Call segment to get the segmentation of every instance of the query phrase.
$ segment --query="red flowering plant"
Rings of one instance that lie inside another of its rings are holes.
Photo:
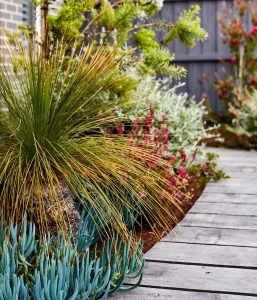
[[[134,119],[131,123],[127,121],[123,122],[121,121],[105,130],[107,134],[122,135],[126,137],[129,144],[141,148],[149,154],[148,159],[144,162],[148,168],[159,174],[163,179],[163,185],[159,195],[160,202],[165,204],[168,197],[172,197],[177,205],[178,209],[185,200],[191,199],[196,189],[202,189],[208,181],[212,179],[216,180],[224,177],[224,173],[219,173],[222,171],[216,171],[216,166],[212,159],[208,156],[204,158],[197,146],[193,152],[191,148],[187,150],[181,148],[172,150],[173,141],[174,137],[170,130],[171,122],[169,115],[164,114],[160,119],[160,115],[155,113],[152,105],[149,105],[147,114],[142,114]],[[169,162],[165,166],[161,165],[163,161]],[[168,206],[171,210],[175,207],[173,202],[172,207]]]
[[[222,76],[216,74],[216,80],[214,85],[217,91],[219,99],[225,104],[228,109],[231,119],[236,117],[234,108],[240,109],[244,103],[248,93],[252,93],[257,87],[257,58],[256,54],[257,44],[257,1],[234,0],[234,7],[233,11],[227,9],[226,4],[223,7],[223,15],[218,17],[219,24],[221,28],[224,43],[229,47],[231,57],[229,61],[223,62],[227,68]],[[251,20],[250,25],[250,29],[249,26],[249,20]]]
[[[171,153],[169,146],[172,138],[169,133],[169,128],[167,124],[168,116],[163,115],[161,122],[154,115],[154,110],[150,104],[148,114],[149,115],[135,118],[131,125],[126,126],[124,123],[117,123],[113,132],[117,134],[126,134],[128,138],[128,143],[135,145],[144,149],[150,150],[152,154],[147,162],[148,168],[154,169],[161,174],[165,180],[165,186],[163,186],[163,190],[160,195],[160,200],[164,201],[168,194],[172,193],[175,199],[179,200],[185,196],[186,187],[188,184],[189,176],[189,172],[187,168],[188,158],[185,150],[181,150],[177,153]],[[158,162],[164,159],[169,162],[169,168],[162,168]]]

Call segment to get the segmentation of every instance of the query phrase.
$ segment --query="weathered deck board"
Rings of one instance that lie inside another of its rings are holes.
[[[204,192],[200,198],[198,199],[197,203],[201,202],[218,203],[237,203],[250,204],[257,205],[257,195],[253,195],[237,194],[233,193],[229,194],[218,193],[216,194]],[[256,177],[257,179],[257,174]]]
[[[122,292],[111,295],[108,299],[117,300],[148,300],[152,299],[165,300],[175,299],[173,300],[241,300],[256,300],[256,297],[245,296],[235,295],[222,294],[218,293],[208,293],[198,292],[180,291],[168,289],[149,288],[142,287],[130,292]]]
[[[145,256],[147,260],[170,262],[185,263],[196,264],[203,265],[201,264],[222,266],[251,267],[255,265],[257,270],[257,249],[255,248],[228,246],[206,245],[192,244],[184,243],[157,243]]]
[[[147,262],[142,282],[143,286],[174,288],[179,288],[202,291],[226,292],[251,295],[257,297],[257,271],[253,270],[237,268],[216,267],[202,266],[196,265],[174,264],[154,262]]]
[[[253,182],[251,185],[245,185],[243,182],[242,184],[240,183],[233,185],[224,185],[226,184],[218,185],[208,185],[206,188],[206,192],[209,193],[228,193],[247,194],[257,194],[257,184]]]
[[[257,217],[241,216],[222,215],[208,214],[202,214],[198,213],[200,214],[187,214],[183,221],[180,225],[203,227],[223,228],[238,229],[252,229],[257,230]]]
[[[163,238],[163,242],[188,243],[205,244],[237,246],[248,247],[257,247],[257,230],[247,230],[227,229],[217,228],[195,227],[189,227],[177,225],[174,231]]]
[[[146,255],[146,267],[141,287],[133,292],[113,294],[109,299],[132,300],[151,300],[155,299],[172,300],[246,300],[257,299],[257,152],[250,152],[234,150],[208,149],[221,155],[218,164],[233,178],[219,182],[210,183],[206,188],[203,194],[190,211],[176,228],[164,238],[162,242],[156,244]]]
[[[253,178],[257,178],[257,172],[250,172],[244,171],[246,172],[242,172],[235,170],[228,170],[227,168],[226,174],[232,178],[236,179],[239,178],[245,178],[246,175],[248,178],[253,177]]]
[[[231,179],[227,182],[221,181],[215,182],[211,182],[207,185],[210,186],[227,186],[231,187],[238,186],[252,186],[256,184],[256,179],[257,177],[252,176],[248,178],[249,177],[243,176],[245,177],[237,178],[229,178]]]
[[[199,202],[195,204],[193,208],[190,211],[190,213],[197,213],[216,214],[220,214],[248,216],[257,216],[257,205],[251,205],[240,203],[241,204],[221,203],[217,203],[216,205],[212,203],[207,203],[199,201]]]
[[[230,176],[234,175],[233,174],[233,172],[239,172],[249,174],[249,173],[253,173],[253,174],[257,173],[257,167],[252,165],[253,166],[245,166],[243,163],[235,165],[231,165],[230,163],[225,164],[225,162],[222,166],[223,170]]]

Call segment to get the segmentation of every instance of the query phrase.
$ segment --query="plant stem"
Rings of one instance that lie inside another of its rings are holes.
[[[45,0],[44,3],[45,4],[42,4],[40,8],[41,10],[41,36],[42,52],[45,57],[47,53],[47,40],[48,36],[47,23],[47,19],[49,12],[49,0]]]
[[[102,16],[104,12],[102,10],[101,13],[100,13],[93,18],[92,19],[83,30],[82,33],[82,34],[86,34],[85,33],[90,27],[94,22]],[[112,7],[113,8],[120,4],[124,2],[124,0],[120,0],[116,2],[111,5]]]

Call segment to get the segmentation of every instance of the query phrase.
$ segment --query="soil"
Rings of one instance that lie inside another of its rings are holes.
[[[195,183],[198,183],[201,178],[195,176],[190,179],[190,183],[188,187],[188,191],[190,190],[192,197],[185,197],[181,201],[181,211],[178,209],[173,209],[173,213],[176,219],[176,221],[172,219],[166,228],[163,227],[156,223],[151,226],[145,220],[136,230],[135,235],[137,240],[142,239],[144,243],[143,253],[145,253],[148,251],[158,242],[165,236],[172,231],[173,228],[184,218],[188,211],[189,211],[196,201],[201,195],[204,189],[204,186],[196,189],[195,187]]]

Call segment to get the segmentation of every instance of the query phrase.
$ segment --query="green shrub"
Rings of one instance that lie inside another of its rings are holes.
[[[119,45],[121,51],[129,57],[129,60],[136,64],[139,71],[143,73],[158,74],[165,74],[169,76],[180,77],[185,75],[186,71],[183,67],[173,64],[174,55],[170,53],[167,46],[176,39],[187,46],[193,47],[198,40],[205,40],[207,36],[206,32],[201,26],[201,21],[199,17],[200,6],[196,5],[192,5],[188,10],[182,11],[177,21],[173,23],[162,19],[158,19],[157,14],[163,7],[163,0],[140,1],[138,0],[111,1],[107,0],[98,1],[90,0],[66,0],[62,5],[60,10],[54,15],[50,15],[46,18],[47,28],[43,29],[55,40],[65,37],[68,41],[76,39],[77,43],[94,43],[97,45]],[[49,5],[52,1],[44,1],[32,0],[33,3],[44,5],[44,11],[47,10]],[[156,31],[161,31],[163,38],[160,42],[156,36]]]
[[[245,135],[249,138],[249,142],[252,147],[256,149],[257,149],[257,94],[256,90],[253,94],[246,97],[241,108],[238,109],[233,107],[230,108],[230,113],[234,115],[233,122],[233,127],[229,127],[229,129],[236,133],[240,135]]]
[[[256,57],[257,41],[257,5],[255,1],[239,0],[241,1],[234,0],[233,9],[230,9],[225,3],[223,7],[223,14],[218,17],[219,24],[222,32],[223,43],[228,47],[231,57],[229,61],[225,63],[225,72],[217,76],[215,84],[219,99],[225,104],[227,108],[233,107],[240,108],[244,105],[244,98],[247,93],[252,93],[257,87]],[[233,118],[233,114],[229,119]]]
[[[153,109],[155,122],[151,128],[152,132],[159,127],[159,124],[163,123],[163,119],[165,119],[165,124],[168,129],[169,141],[169,149],[171,153],[175,153],[184,148],[189,153],[195,150],[198,143],[211,135],[207,131],[211,129],[206,129],[205,118],[207,111],[202,102],[196,103],[195,98],[189,98],[187,94],[177,90],[182,86],[182,84],[171,87],[171,82],[167,79],[154,79],[148,76],[144,81],[139,84],[137,91],[139,98],[136,108],[125,113],[130,115],[129,118],[132,123],[137,117],[145,119],[149,113],[149,106],[151,105]],[[118,115],[123,115],[119,111]]]

